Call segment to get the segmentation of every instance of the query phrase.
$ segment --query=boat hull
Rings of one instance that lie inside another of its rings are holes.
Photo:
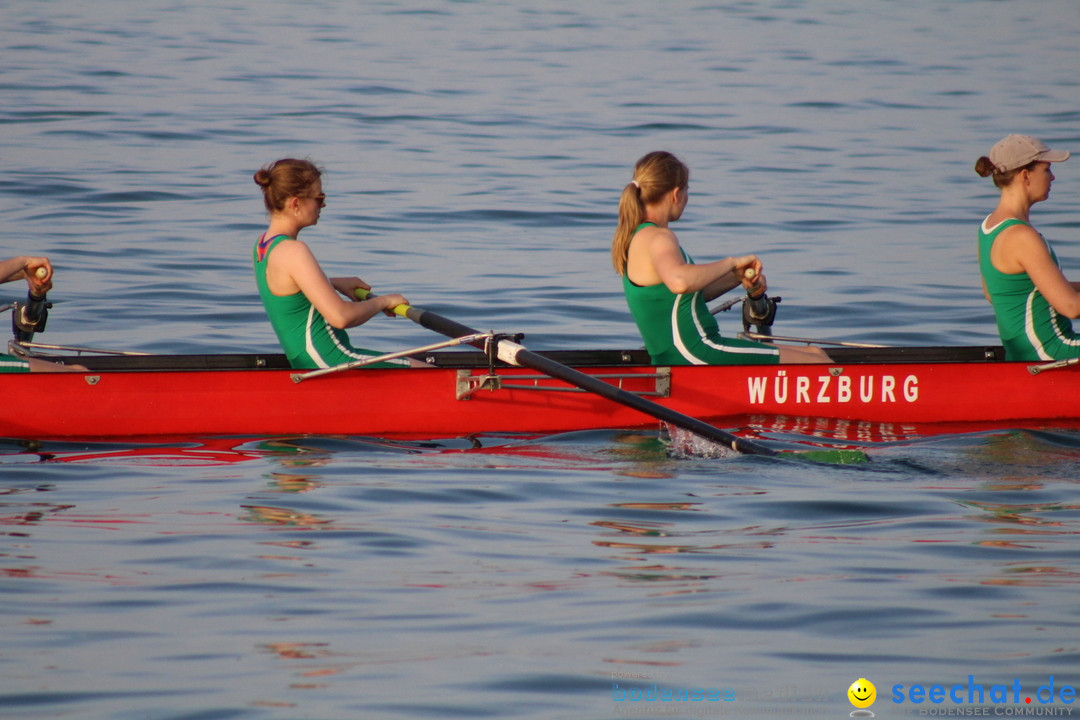
[[[387,437],[453,437],[485,432],[550,433],[589,429],[656,427],[655,418],[524,369],[497,367],[496,380],[477,390],[490,369],[479,363],[427,369],[352,370],[296,382],[295,371],[262,367],[217,369],[208,360],[202,368],[99,369],[86,373],[0,375],[0,391],[5,399],[0,437],[101,439],[164,436],[339,434]],[[868,361],[863,357],[830,365],[654,367],[633,362],[575,366],[676,411],[722,426],[739,425],[745,418],[782,416],[880,423],[1052,423],[1080,418],[1080,367],[1071,367],[1031,374],[1028,364],[996,361]]]

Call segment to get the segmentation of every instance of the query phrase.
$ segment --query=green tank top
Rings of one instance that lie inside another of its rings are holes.
[[[774,364],[780,361],[778,348],[753,341],[722,337],[714,316],[710,313],[702,292],[675,294],[662,282],[651,286],[640,286],[630,280],[627,272],[622,277],[624,293],[632,316],[642,336],[653,363],[658,365],[719,364]],[[654,223],[643,223],[634,230],[635,234],[644,227],[655,226]],[[680,248],[685,262],[694,263],[689,255]]]
[[[1080,356],[1080,338],[1074,334],[1070,320],[1056,312],[1037,289],[1027,273],[1005,274],[993,266],[990,255],[995,239],[1007,228],[1026,223],[1018,219],[1008,219],[991,228],[987,228],[985,220],[980,226],[978,238],[979,268],[993,307],[999,334],[1008,360],[1027,361],[1046,361]],[[1047,242],[1047,248],[1055,263],[1060,266],[1057,256]]]
[[[6,354],[0,354],[0,373],[24,373],[30,371],[29,363],[26,359]]]
[[[284,234],[268,239],[260,238],[253,251],[254,272],[259,294],[272,326],[291,366],[298,369],[310,369],[332,367],[367,358],[382,353],[352,347],[346,332],[329,324],[301,291],[289,296],[277,296],[270,291],[266,277],[267,260],[272,250],[283,241],[294,239]],[[395,367],[408,366],[408,360],[399,359],[375,364],[369,367]]]

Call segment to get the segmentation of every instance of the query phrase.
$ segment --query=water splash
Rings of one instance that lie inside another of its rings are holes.
[[[716,459],[728,459],[742,455],[727,445],[717,443],[684,429],[665,424],[664,424],[668,437],[669,453],[673,456],[679,458],[690,457]]]

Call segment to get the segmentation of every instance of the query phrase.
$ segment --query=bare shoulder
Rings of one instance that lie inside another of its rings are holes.
[[[674,232],[668,228],[664,228],[653,226],[643,228],[634,236],[633,241],[640,241],[641,245],[646,246],[653,250],[666,249],[677,249],[679,246],[678,240]]]
[[[270,256],[275,262],[301,262],[307,260],[313,260],[314,256],[309,247],[302,241],[298,239],[288,239],[278,244],[274,249]]]
[[[298,240],[300,239],[286,237],[274,247],[274,252],[282,251],[287,254],[295,251],[300,248],[306,248],[305,242]]]
[[[991,250],[991,260],[996,268],[1005,273],[1031,272],[1050,265],[1054,265],[1050,251],[1044,239],[1032,226],[1025,224],[1017,224],[1003,230],[997,237]]]
[[[660,237],[669,237],[674,238],[675,236],[671,229],[666,227],[661,227],[650,224],[640,228],[635,234],[633,238],[646,238],[648,239]]]
[[[1045,241],[1035,228],[1026,224],[1017,224],[1004,229],[998,236],[997,241],[1005,248],[1018,252],[1047,252]]]

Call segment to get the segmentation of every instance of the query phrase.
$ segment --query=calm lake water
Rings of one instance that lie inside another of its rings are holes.
[[[0,204],[6,227],[3,255],[49,254],[58,269],[46,342],[158,352],[270,351],[277,347],[251,280],[250,247],[265,221],[253,171],[280,156],[310,156],[325,167],[328,203],[319,226],[303,233],[331,274],[352,274],[469,325],[524,334],[533,349],[639,346],[608,258],[618,196],[637,157],[655,148],[675,151],[692,167],[691,203],[676,232],[699,260],[758,251],[781,304],[777,333],[893,344],[993,344],[997,338],[973,257],[976,225],[995,203],[994,188],[971,167],[1002,135],[1021,131],[1080,152],[1079,5],[1073,0],[793,0],[725,2],[181,2],[0,0]],[[200,438],[162,445],[0,442],[0,707],[4,718],[338,718],[847,717],[849,684],[863,677],[876,684],[878,718],[979,709],[991,715],[1077,711],[1067,692],[1080,683],[1079,432],[1035,427],[916,436],[891,425],[867,430],[868,466],[830,467],[671,449],[661,432],[604,431],[528,439],[495,435],[405,443],[366,438]],[[1073,278],[1080,276],[1080,160],[1056,166],[1053,197],[1034,214]],[[413,324],[381,317],[352,335],[365,346],[397,350],[433,341]],[[963,687],[942,703],[913,701],[934,685]],[[774,439],[805,440],[805,425],[773,429]]]

